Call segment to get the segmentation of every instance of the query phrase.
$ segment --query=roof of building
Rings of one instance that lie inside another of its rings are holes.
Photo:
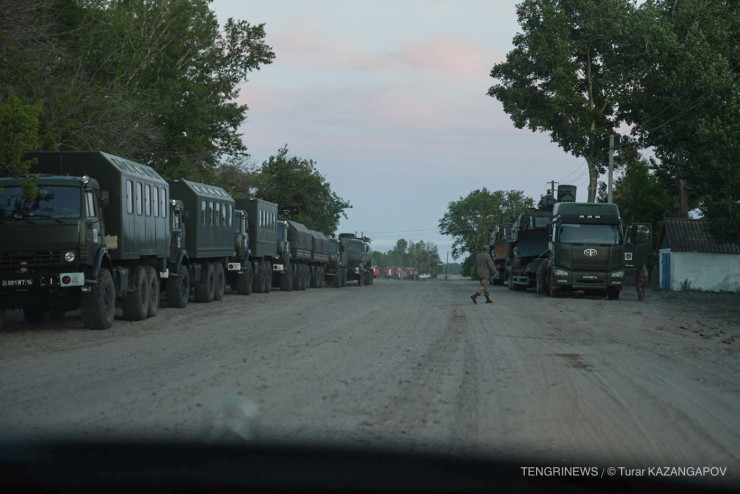
[[[728,243],[720,244],[715,241],[706,229],[706,222],[702,219],[691,219],[665,218],[660,240],[658,245],[662,248],[669,248],[675,252],[693,252],[716,253],[740,254],[740,246],[736,243]]]

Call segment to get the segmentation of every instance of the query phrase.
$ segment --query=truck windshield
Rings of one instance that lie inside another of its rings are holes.
[[[592,224],[560,224],[557,229],[556,236],[557,241],[564,244],[589,244],[612,245],[617,245],[621,244],[621,231],[618,225]]]
[[[337,253],[337,243],[335,242],[330,242],[329,245],[329,253],[333,254],[336,253]]]
[[[348,242],[347,250],[351,253],[360,253],[363,251],[361,242]]]
[[[551,217],[544,217],[538,216],[540,217],[534,217],[534,227],[546,227],[550,225],[551,221]]]
[[[0,219],[52,218],[56,219],[63,218],[79,218],[81,214],[82,197],[79,187],[40,185],[36,197],[27,197],[21,187],[16,186],[0,188]]]

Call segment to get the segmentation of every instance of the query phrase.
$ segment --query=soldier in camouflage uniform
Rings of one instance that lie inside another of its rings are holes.
[[[367,270],[366,271],[364,261],[360,261],[359,266],[359,278],[358,282],[360,287],[364,287],[365,285],[365,278]]]
[[[641,264],[637,271],[637,279],[636,284],[638,299],[638,301],[645,301],[645,291],[648,285],[649,277],[648,270],[646,264]]]
[[[480,281],[481,287],[475,294],[471,296],[473,303],[477,303],[477,298],[480,294],[484,294],[486,299],[486,303],[492,303],[489,297],[489,293],[488,288],[491,272],[498,274],[490,254],[490,250],[489,246],[485,246],[484,251],[476,256],[476,275]]]

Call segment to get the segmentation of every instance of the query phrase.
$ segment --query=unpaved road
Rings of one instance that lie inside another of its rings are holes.
[[[41,440],[63,436],[110,439],[140,437],[212,441],[224,436],[274,441],[317,441],[342,444],[432,449],[453,453],[493,453],[589,464],[597,460],[617,466],[712,466],[729,468],[725,480],[740,478],[740,304],[729,296],[653,294],[641,304],[631,289],[618,302],[584,297],[554,299],[493,287],[494,304],[471,303],[475,282],[399,282],[378,280],[373,286],[240,296],[228,293],[222,302],[206,305],[192,303],[184,310],[162,308],[155,318],[135,323],[118,320],[110,331],[86,331],[72,312],[62,323],[32,327],[10,312],[0,339],[0,429],[5,437]]]

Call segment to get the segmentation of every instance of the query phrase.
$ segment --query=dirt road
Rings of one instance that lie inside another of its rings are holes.
[[[381,280],[368,287],[310,289],[299,293],[275,292],[244,297],[228,294],[222,302],[205,305],[191,303],[185,310],[162,309],[155,318],[135,323],[118,320],[109,331],[86,331],[72,312],[62,323],[32,327],[10,312],[0,339],[0,426],[5,436],[34,440],[66,436],[113,439],[139,437],[212,441],[225,437],[278,441],[318,441],[342,444],[418,448],[471,453],[499,452],[525,458],[591,462],[596,460],[617,466],[727,466],[729,476],[738,479],[740,468],[740,310],[728,296],[652,294],[641,304],[629,288],[617,302],[584,297],[553,299],[494,287],[494,304],[472,304],[468,296],[477,288],[475,282],[398,282]]]

